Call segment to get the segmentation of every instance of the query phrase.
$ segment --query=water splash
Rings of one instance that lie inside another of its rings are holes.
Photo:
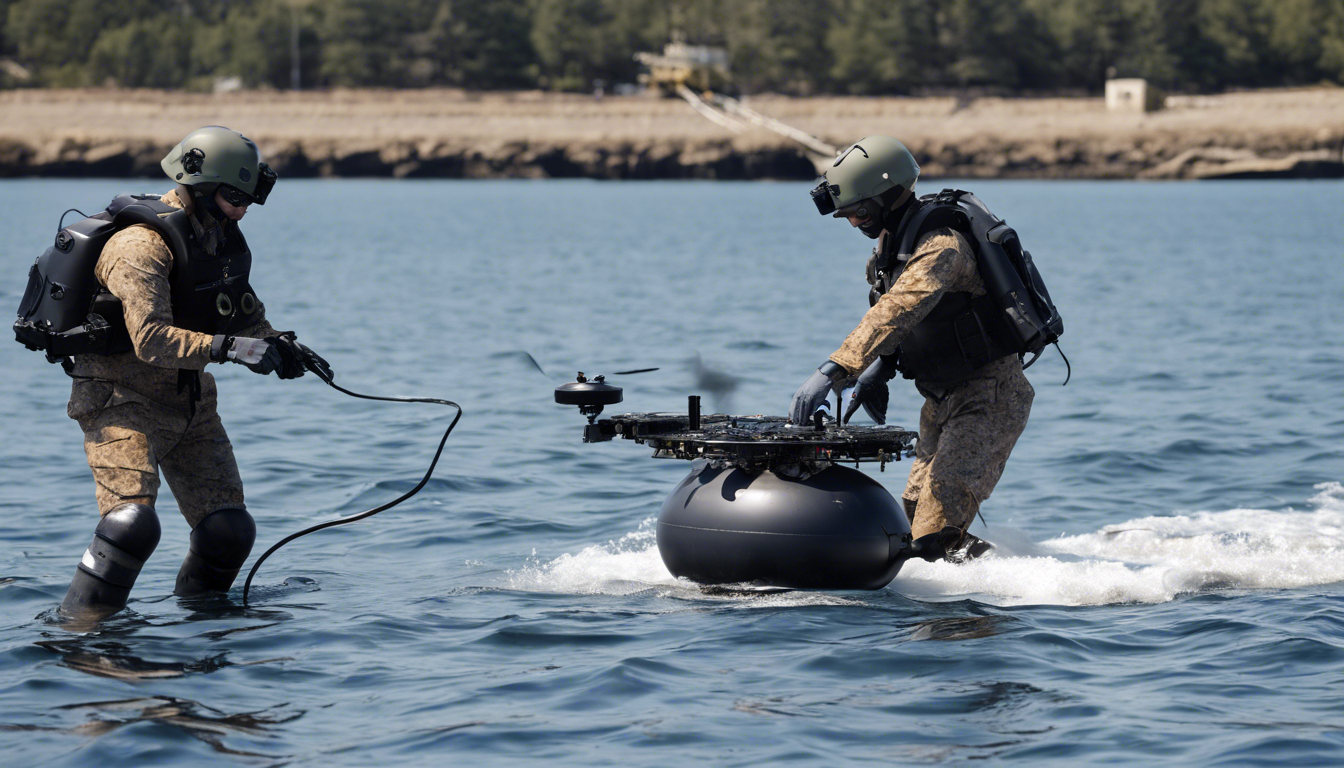
[[[1190,592],[1237,588],[1292,588],[1344,581],[1344,483],[1319,484],[1310,511],[1233,510],[1134,519],[1089,533],[1039,542],[1014,541],[1011,533],[998,528],[996,555],[965,565],[909,562],[889,589],[919,599],[942,599],[967,596],[1001,605],[1043,604],[1076,605],[1167,602]],[[739,593],[712,594],[668,573],[656,549],[656,519],[648,518],[635,531],[613,540],[545,561],[533,555],[522,569],[509,572],[508,587],[521,591],[569,594],[627,595],[652,590],[669,597],[704,599],[749,599],[759,604],[810,604],[847,599],[821,593],[761,596]]]
[[[595,594],[621,596],[647,592],[674,599],[736,603],[746,607],[782,607],[804,605],[842,605],[856,602],[833,593],[766,590],[755,592],[748,584],[739,589],[708,589],[688,580],[675,577],[664,566],[656,544],[656,518],[650,517],[641,522],[637,530],[612,541],[586,547],[574,554],[566,553],[548,561],[541,560],[534,552],[522,569],[508,572],[507,587],[521,591],[560,594]]]
[[[1335,482],[1318,485],[1309,511],[1238,509],[1136,519],[1104,527],[1093,533],[1057,538],[1024,548],[1004,547],[1002,554],[963,566],[917,562],[907,565],[891,588],[913,597],[937,598],[972,594],[1003,605],[1032,604],[1082,605],[1167,602],[1182,594],[1213,589],[1296,588],[1344,581],[1344,485]]]
[[[535,550],[523,568],[508,573],[508,587],[522,591],[570,594],[597,594],[626,595],[657,587],[685,587],[691,583],[673,577],[663,564],[656,547],[656,519],[648,518],[641,523],[637,530],[605,544],[591,545],[574,554],[566,553],[550,561],[543,561],[536,556]]]

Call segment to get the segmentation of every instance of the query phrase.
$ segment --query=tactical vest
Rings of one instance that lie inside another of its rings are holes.
[[[211,254],[202,243],[187,211],[163,204],[156,195],[125,195],[115,198],[106,210],[60,229],[53,244],[34,263],[14,327],[16,339],[30,349],[45,352],[51,363],[72,355],[127,353],[133,346],[125,325],[121,301],[99,283],[93,271],[104,246],[114,233],[133,225],[146,225],[160,235],[172,254],[173,263],[169,278],[174,327],[210,334],[234,333],[255,323],[260,304],[248,282],[252,254],[237,226],[227,226]]]
[[[1063,330],[1062,321],[1028,252],[1023,249],[1015,231],[988,210],[972,193],[958,190],[947,190],[920,199],[903,215],[896,227],[883,232],[867,268],[871,305],[892,288],[923,237],[936,229],[951,228],[965,235],[974,252],[977,268],[988,292],[978,297],[966,292],[947,293],[898,346],[897,369],[906,377],[941,389],[965,381],[986,365],[1009,354],[1034,355],[1023,367],[1028,367],[1046,346],[1056,342]]]

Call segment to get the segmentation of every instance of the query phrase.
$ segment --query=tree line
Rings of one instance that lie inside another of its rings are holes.
[[[219,77],[237,77],[245,87],[298,88],[356,87],[584,90],[636,81],[636,51],[656,51],[673,36],[728,49],[733,87],[745,93],[769,91],[793,94],[909,94],[961,89],[1041,92],[1098,91],[1108,75],[1143,77],[1175,92],[1344,82],[1344,0],[116,0],[0,0],[0,86],[117,86],[208,90]]]

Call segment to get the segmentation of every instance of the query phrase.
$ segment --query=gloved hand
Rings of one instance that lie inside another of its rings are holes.
[[[889,397],[888,382],[894,377],[896,370],[894,359],[884,356],[874,361],[858,378],[842,417],[842,423],[846,424],[861,404],[869,416],[879,425],[884,424]]]
[[[282,379],[295,378],[303,375],[304,365],[293,348],[278,341],[281,337],[271,337],[263,339],[218,335],[212,340],[211,355],[212,361],[219,362],[230,361],[244,365],[254,372],[264,375],[274,372]]]
[[[277,370],[283,363],[282,353],[267,339],[221,335],[214,336],[211,347],[211,361],[216,362],[233,362],[244,365],[254,372],[265,375]]]
[[[293,376],[287,376],[282,373],[279,378],[295,378],[302,375],[305,369],[312,369],[316,375],[330,382],[333,376],[332,369],[327,361],[309,348],[296,340],[295,335],[291,330],[267,339],[274,342],[284,350],[287,357],[291,357],[297,364],[298,373]]]
[[[827,399],[836,384],[848,377],[848,373],[842,366],[828,360],[813,373],[796,392],[790,405],[789,420],[792,424],[801,426],[810,424],[815,413]]]

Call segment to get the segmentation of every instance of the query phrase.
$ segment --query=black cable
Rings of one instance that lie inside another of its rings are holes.
[[[83,218],[89,218],[88,215],[77,209],[72,208],[66,210],[61,216],[58,222],[58,231],[64,228],[64,219],[66,215],[71,212],[79,213]]]
[[[319,530],[365,519],[397,505],[415,495],[427,484],[438,462],[447,439],[462,416],[462,407],[451,401],[432,398],[390,397],[371,396],[350,391],[334,383],[334,374],[305,360],[307,368],[331,387],[344,394],[357,398],[378,401],[439,404],[455,408],[457,412],[442,438],[426,473],[416,486],[408,492],[390,502],[352,516],[335,519],[308,528],[286,537],[268,549],[254,564],[245,581],[242,603],[246,606],[252,580],[262,563],[273,553],[288,542]]]
[[[1054,345],[1066,364],[1067,371],[1066,380],[1061,386],[1065,386],[1071,378],[1071,365],[1062,351],[1062,349],[1057,342]]]

